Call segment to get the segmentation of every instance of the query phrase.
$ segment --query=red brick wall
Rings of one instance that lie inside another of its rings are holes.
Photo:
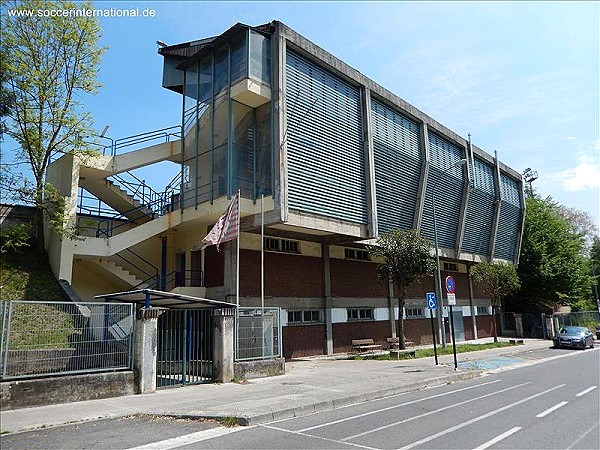
[[[283,354],[286,359],[296,358],[306,356],[321,355],[326,353],[326,331],[324,323],[316,325],[292,326],[286,326],[282,328],[283,338]]]
[[[492,325],[492,316],[486,316],[476,316],[477,320],[477,324],[478,338],[491,337],[493,336]]]
[[[382,297],[387,298],[388,292],[387,285],[378,281],[377,276],[377,264],[366,262],[348,260],[344,260],[331,258],[330,263],[331,277],[332,295],[340,297],[370,298],[377,297]]]
[[[432,344],[433,340],[432,340],[430,319],[404,319],[404,333],[406,340],[413,341],[417,345]],[[437,321],[435,324],[437,331]]]
[[[265,296],[284,297],[324,297],[324,288],[322,260],[320,258],[271,252],[264,252]],[[260,296],[260,251],[240,250],[240,296]]]
[[[380,344],[383,348],[387,348],[387,342],[386,338],[391,336],[389,321],[373,321],[338,323],[334,323],[332,326],[333,329],[334,353],[352,352],[352,339],[373,339],[375,344]]]

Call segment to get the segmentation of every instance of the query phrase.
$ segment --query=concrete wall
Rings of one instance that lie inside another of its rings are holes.
[[[17,409],[27,407],[96,399],[135,394],[134,373],[129,371],[53,377],[39,379],[7,381],[0,383],[0,399],[3,410]]]
[[[234,364],[234,377],[238,380],[244,380],[267,377],[281,375],[285,373],[285,358],[276,358],[269,360],[237,361]]]

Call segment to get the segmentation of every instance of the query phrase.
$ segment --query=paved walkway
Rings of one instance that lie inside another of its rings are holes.
[[[537,359],[535,353],[552,345],[551,341],[525,339],[525,345],[458,354],[459,369],[454,371],[452,354],[439,357],[440,365],[435,366],[433,357],[420,359],[389,361],[361,360],[357,361],[326,357],[307,358],[286,363],[286,375],[253,380],[243,383],[207,384],[160,390],[153,394],[137,395],[21,409],[0,412],[0,426],[2,431],[15,432],[76,422],[138,414],[176,415],[198,417],[237,417],[245,424],[253,424],[303,415],[354,403],[477,377],[488,370],[503,370],[521,365],[534,363]]]

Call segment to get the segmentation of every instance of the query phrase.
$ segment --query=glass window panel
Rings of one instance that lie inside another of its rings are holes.
[[[217,50],[215,53],[215,87],[214,92],[218,93],[227,86],[228,78],[228,46],[226,45]]]
[[[270,67],[271,63],[270,40],[261,34],[253,31],[251,31],[250,38],[250,77],[260,80],[266,84],[270,84]]]
[[[233,151],[234,162],[233,169],[234,189],[240,189],[242,196],[247,197],[252,197],[254,180],[253,176],[254,166],[254,112],[252,108],[232,100]]]
[[[270,102],[257,108],[256,109],[256,178],[257,182],[256,189],[256,196],[271,194],[271,185],[272,181],[271,174],[271,161],[272,157],[271,144],[271,113]]]
[[[232,85],[239,80],[247,77],[247,55],[246,44],[248,33],[244,32],[233,38],[231,42],[231,83]]]
[[[210,102],[212,95],[212,56],[204,57],[200,62],[200,78],[199,80],[200,84],[199,91],[200,95],[199,97],[201,102]]]

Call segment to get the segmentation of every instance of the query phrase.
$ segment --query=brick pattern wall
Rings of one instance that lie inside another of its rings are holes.
[[[265,296],[282,297],[324,297],[324,287],[322,262],[320,258],[298,255],[269,252],[264,252]],[[260,296],[260,251],[240,250],[241,265],[240,270],[240,296]]]
[[[332,295],[340,297],[369,298],[380,297],[387,298],[388,293],[387,284],[379,282],[377,278],[377,264],[357,261],[336,259],[332,258],[330,261],[331,275]]]
[[[332,325],[333,331],[334,353],[352,352],[352,339],[373,339],[375,344],[380,344],[383,348],[387,348],[387,342],[386,338],[391,336],[389,321],[366,321],[362,322],[335,323]]]
[[[324,324],[314,324],[316,325],[292,326],[286,326],[282,328],[283,338],[283,352],[285,359],[289,359],[307,356],[326,354],[326,330]]]

